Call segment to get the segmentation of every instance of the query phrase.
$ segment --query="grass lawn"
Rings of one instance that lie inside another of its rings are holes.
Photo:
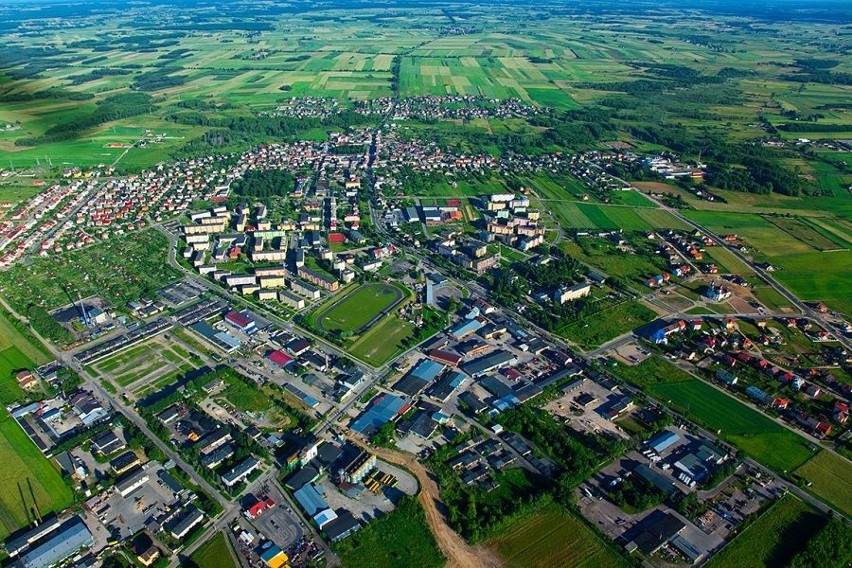
[[[6,411],[2,410],[0,416],[0,474],[6,489],[0,493],[0,538],[6,538],[10,533],[27,525],[30,519],[33,500],[27,483],[31,486],[42,515],[62,510],[73,502],[73,494],[62,478],[56,466],[45,458],[16,422]],[[22,495],[26,504],[22,504]]]
[[[272,402],[266,394],[257,387],[251,385],[236,375],[236,372],[230,372],[223,375],[225,387],[221,394],[226,398],[238,409],[244,412],[249,412],[256,413],[268,411],[272,406]]]
[[[804,548],[808,540],[817,533],[825,523],[825,519],[799,500],[789,495],[775,503],[719,553],[707,563],[708,568],[750,568],[786,566],[795,554]]]
[[[596,347],[636,328],[651,322],[656,318],[655,312],[636,301],[630,300],[592,314],[586,317],[572,322],[558,330],[558,334],[575,342],[582,348],[587,349]]]
[[[806,461],[811,455],[806,440],[762,414],[748,407],[734,398],[698,379],[685,381],[660,383],[647,387],[647,392],[659,400],[730,442],[763,464],[779,471],[791,471]]]
[[[341,542],[332,544],[343,566],[355,568],[394,568],[402,566],[416,566],[420,568],[443,567],[446,561],[438,548],[425,520],[425,515],[418,501],[413,497],[404,497],[394,511],[372,522],[367,526]]]
[[[197,549],[183,565],[188,567],[211,568],[235,568],[238,566],[233,557],[228,543],[224,534],[220,532]]]
[[[532,511],[519,517],[510,525],[484,543],[496,551],[510,566],[521,568],[544,568],[553,566],[592,567],[610,567],[626,565],[611,546],[571,514],[557,505],[548,505],[536,511]]]
[[[835,506],[847,515],[852,515],[852,482],[850,482],[850,467],[848,462],[842,458],[830,452],[822,450],[794,472],[812,483],[808,490]]]
[[[316,317],[317,326],[328,331],[338,330],[355,332],[359,330],[380,313],[390,308],[404,298],[403,291],[394,286],[381,283],[371,283],[359,287],[326,309],[321,310]]]

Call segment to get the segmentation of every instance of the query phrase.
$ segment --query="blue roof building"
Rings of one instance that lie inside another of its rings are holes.
[[[312,483],[308,483],[293,493],[294,497],[308,516],[312,517],[319,512],[329,508],[327,504]]]
[[[484,323],[477,319],[472,319],[468,320],[462,320],[451,328],[448,333],[452,337],[457,340],[477,331],[483,327]]]
[[[18,565],[27,568],[48,568],[61,562],[83,548],[94,546],[94,540],[92,534],[80,517],[76,515],[63,524],[46,539],[23,555],[20,559]]]
[[[431,359],[423,359],[411,370],[410,374],[427,382],[430,382],[436,378],[444,369],[445,365]]]
[[[680,438],[679,434],[669,431],[662,431],[650,439],[647,443],[648,447],[659,453],[663,452],[677,442]]]
[[[385,394],[376,398],[371,402],[371,406],[362,413],[351,425],[352,429],[364,435],[370,435],[376,431],[383,425],[391,420],[398,415],[404,414],[410,405],[404,398],[389,394]]]

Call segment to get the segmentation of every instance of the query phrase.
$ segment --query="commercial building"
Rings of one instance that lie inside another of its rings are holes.
[[[140,469],[122,480],[118,481],[114,486],[116,491],[124,498],[128,496],[148,482],[150,478],[147,471]]]
[[[226,322],[245,333],[251,333],[256,331],[256,322],[245,313],[234,311],[230,311],[224,318]]]
[[[506,351],[499,350],[462,365],[463,370],[470,375],[475,378],[508,365],[516,364],[517,360],[514,355]]]
[[[48,568],[56,565],[65,560],[80,550],[94,545],[93,536],[81,518],[76,515],[65,522],[54,532],[27,552],[17,561],[16,565],[25,568]]]
[[[261,462],[252,456],[251,456],[221,476],[223,484],[228,487],[232,487],[237,484],[248,478],[250,474],[260,467]]]

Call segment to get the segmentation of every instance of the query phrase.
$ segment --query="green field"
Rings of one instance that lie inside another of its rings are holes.
[[[778,471],[791,471],[808,459],[812,453],[806,440],[762,414],[748,407],[734,398],[698,379],[686,381],[654,384],[646,388],[649,394],[708,429],[739,448],[761,463]]]
[[[0,351],[14,346],[35,363],[39,365],[46,363],[50,360],[40,345],[36,344],[34,338],[29,338],[24,335],[18,327],[14,325],[7,314],[0,311]]]
[[[401,342],[412,335],[414,331],[413,325],[394,316],[389,316],[363,334],[347,348],[348,352],[354,356],[373,365],[381,365],[395,355],[401,348]]]
[[[35,517],[32,511],[33,493],[41,515],[59,511],[70,505],[73,500],[73,494],[70,488],[62,478],[56,466],[45,458],[16,422],[6,411],[1,410],[0,417],[0,474],[7,489],[0,493],[0,538],[4,538],[12,532],[25,526]]]
[[[787,565],[794,555],[805,547],[808,540],[817,533],[826,522],[825,518],[794,497],[788,495],[775,503],[707,563],[708,568],[771,568]]]
[[[656,318],[657,314],[637,301],[629,300],[607,308],[580,319],[573,321],[556,331],[559,335],[577,343],[581,348],[586,349],[596,347],[636,328],[651,322]]]
[[[206,542],[191,555],[188,560],[183,561],[181,565],[190,568],[236,568],[240,565],[234,559],[233,554],[224,534],[220,532]]]
[[[485,545],[495,550],[510,566],[520,568],[547,568],[555,566],[561,566],[605,568],[625,565],[624,560],[614,551],[614,547],[592,531],[570,513],[554,504],[515,518],[512,523],[487,541]]]
[[[319,328],[328,331],[340,331],[357,332],[382,312],[387,311],[404,299],[403,291],[392,285],[380,283],[370,283],[356,288],[341,299],[334,301],[332,305],[327,308],[321,308],[316,315],[316,323]]]
[[[331,544],[343,566],[357,568],[394,568],[402,566],[416,566],[422,568],[438,568],[444,566],[446,561],[438,548],[426,522],[423,509],[415,497],[404,497],[394,511],[379,518],[341,542]]]
[[[18,384],[13,372],[24,369],[32,369],[34,365],[32,361],[16,346],[12,346],[0,351],[0,403],[7,405],[22,398],[26,394],[18,385]]]
[[[826,501],[832,504],[848,516],[852,516],[852,480],[850,480],[850,464],[846,459],[828,451],[823,450],[793,472],[812,483],[807,489]]]

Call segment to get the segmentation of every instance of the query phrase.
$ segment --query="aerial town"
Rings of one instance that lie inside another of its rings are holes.
[[[815,285],[849,253],[848,219],[773,212],[730,189],[737,172],[667,139],[644,143],[637,128],[574,150],[554,142],[529,142],[532,133],[582,137],[557,103],[452,91],[401,96],[405,82],[379,97],[332,97],[299,90],[233,119],[306,128],[248,144],[224,143],[126,170],[123,157],[177,139],[170,134],[210,110],[232,110],[200,99],[177,100],[171,116],[149,129],[116,160],[0,168],[0,189],[26,187],[0,209],[0,397],[0,452],[9,484],[0,497],[2,566],[36,568],[56,566],[256,567],[441,566],[848,566],[852,558],[849,404],[852,399],[852,354],[847,272]],[[760,149],[849,154],[848,141],[792,141],[760,124]],[[285,54],[248,25],[239,37],[252,48],[233,58],[263,71]],[[448,47],[470,33],[460,19],[438,32]],[[817,251],[829,260],[789,262],[788,247]],[[779,206],[798,211],[804,198],[784,195]],[[555,65],[552,52],[523,60]],[[592,133],[597,117],[573,117]],[[18,126],[10,123],[0,136],[17,136]]]

